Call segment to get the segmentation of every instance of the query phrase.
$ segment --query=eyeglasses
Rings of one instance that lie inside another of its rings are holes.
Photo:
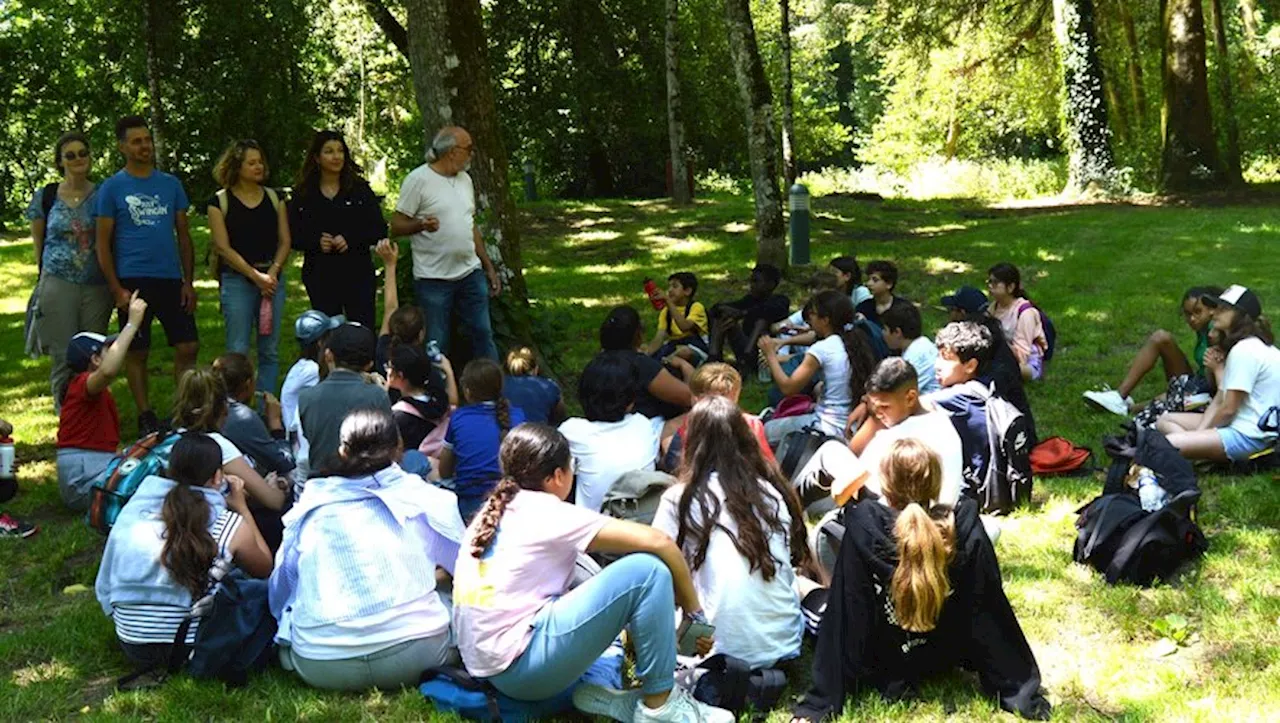
[[[469,153],[473,152],[474,148],[474,144],[470,145],[464,146],[459,145],[454,147],[460,150]]]
[[[90,155],[90,151],[86,148],[79,151],[67,151],[62,154],[62,158],[67,161],[74,160],[78,158],[88,158]]]

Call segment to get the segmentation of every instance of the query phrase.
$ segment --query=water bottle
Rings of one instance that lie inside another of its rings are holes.
[[[1144,467],[1139,470],[1138,485],[1138,492],[1141,505],[1144,511],[1153,512],[1157,511],[1164,507],[1169,501],[1169,495],[1159,483],[1154,473],[1149,469]]]
[[[273,297],[262,296],[260,302],[258,321],[258,331],[259,335],[266,336],[272,334],[274,322],[273,315]]]
[[[644,290],[655,310],[661,311],[665,307],[666,303],[665,298],[662,292],[651,278],[646,277],[644,280]]]
[[[426,353],[430,361],[434,364],[440,364],[443,358],[438,342],[434,339],[428,341],[426,347]]]
[[[757,367],[757,377],[760,382],[767,383],[772,381],[772,375],[770,367],[763,351],[758,352]]]
[[[6,502],[17,494],[17,482],[14,473],[14,443],[11,437],[6,436],[0,439],[0,503]]]

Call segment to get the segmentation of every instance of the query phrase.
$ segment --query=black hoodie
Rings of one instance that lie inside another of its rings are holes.
[[[977,503],[963,498],[955,509],[956,551],[948,572],[952,590],[934,630],[921,634],[905,631],[894,622],[889,587],[898,560],[893,529],[899,511],[870,500],[847,508],[846,525],[826,609],[819,628],[813,666],[813,686],[792,713],[814,721],[838,715],[847,696],[866,686],[894,699],[911,694],[919,680],[957,665],[976,671],[985,693],[998,699],[1001,708],[1031,719],[1047,719],[1051,706],[1040,692],[1040,676],[1036,662],[1003,589],[994,549],[979,519]]]

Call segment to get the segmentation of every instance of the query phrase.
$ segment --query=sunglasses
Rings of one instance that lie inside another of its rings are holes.
[[[74,160],[78,158],[88,158],[91,152],[87,149],[82,149],[79,151],[67,151],[62,154],[62,158],[67,161]]]

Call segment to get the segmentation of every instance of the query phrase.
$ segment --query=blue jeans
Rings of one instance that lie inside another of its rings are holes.
[[[285,279],[281,273],[272,306],[273,316],[272,333],[268,335],[257,334],[261,292],[255,284],[238,272],[223,272],[221,279],[220,303],[225,324],[227,352],[236,352],[248,355],[252,341],[256,338],[258,354],[257,365],[257,390],[275,393],[279,369],[278,349],[281,327],[284,323],[285,295],[284,291]]]
[[[94,483],[115,457],[114,453],[105,451],[70,448],[57,449],[56,460],[59,492],[66,506],[75,511],[85,511],[91,502],[91,491]]]
[[[642,681],[641,692],[646,695],[660,694],[673,689],[676,652],[673,585],[669,568],[655,556],[648,554],[631,554],[606,567],[598,574],[543,608],[534,621],[532,636],[526,649],[507,669],[489,680],[502,693],[520,700],[543,700],[559,694],[578,681],[596,659],[605,652],[625,627],[631,628],[636,655],[634,675]]]
[[[451,334],[451,319],[455,308],[462,324],[466,327],[473,344],[473,358],[482,358],[498,359],[498,352],[494,343],[489,311],[489,290],[487,278],[482,268],[476,270],[464,277],[453,281],[419,278],[414,281],[415,297],[425,316],[427,339],[436,341],[443,353],[448,354]]]

